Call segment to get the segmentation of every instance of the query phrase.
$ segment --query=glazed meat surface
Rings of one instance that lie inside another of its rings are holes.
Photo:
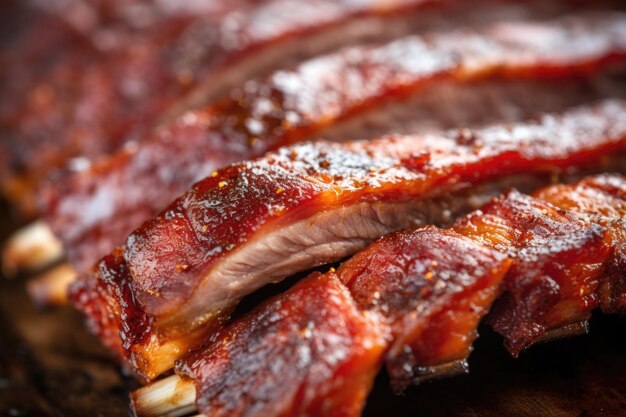
[[[336,274],[350,291],[360,310],[376,317],[386,326],[388,345],[386,356],[387,368],[395,389],[400,391],[410,384],[416,384],[427,379],[466,371],[472,344],[478,335],[476,330],[480,320],[489,310],[493,301],[500,292],[500,284],[512,262],[503,254],[483,246],[454,232],[429,226],[385,236],[365,249],[343,264]]]
[[[248,79],[348,44],[392,38],[420,30],[428,19],[444,14],[456,21],[466,8],[470,15],[479,15],[482,1],[474,1],[474,7],[465,7],[455,0],[402,0],[391,4],[377,0],[359,1],[239,0],[227,2],[213,1],[192,2],[139,0],[129,2],[75,1],[62,5],[55,2],[42,7],[81,41],[79,46],[64,44],[53,65],[44,61],[30,77],[25,91],[17,90],[4,101],[12,110],[2,120],[3,137],[2,148],[7,158],[1,177],[5,193],[26,205],[33,205],[34,190],[46,176],[57,182],[66,175],[60,169],[80,171],[129,142],[141,141],[153,127],[169,121],[189,108],[206,105]],[[39,46],[42,33],[35,29],[23,31],[26,45]],[[12,85],[22,72],[6,76]],[[8,59],[10,66],[21,67],[19,59]]]
[[[378,329],[379,323],[359,313],[346,289],[333,274],[322,275],[318,274],[305,279],[285,293],[267,302],[245,317],[237,321],[224,330],[208,348],[191,355],[178,368],[178,372],[193,378],[196,383],[198,395],[198,408],[207,416],[335,416],[359,417],[378,369],[385,346],[384,332]]]
[[[524,78],[562,77],[591,71],[605,63],[625,58],[626,20],[620,15],[597,15],[586,17],[568,18],[542,23],[511,23],[494,25],[479,31],[461,31],[422,37],[409,37],[376,47],[355,47],[308,61],[292,71],[278,71],[263,81],[250,81],[243,90],[234,91],[232,98],[204,110],[186,113],[172,124],[159,130],[136,147],[129,147],[114,157],[49,188],[42,199],[42,208],[49,225],[65,246],[69,260],[82,273],[90,269],[97,258],[123,242],[126,236],[144,220],[155,214],[188,188],[193,182],[210,175],[212,171],[229,163],[257,157],[270,150],[314,136],[341,120],[387,103],[397,101],[436,80],[455,80],[460,83],[487,77]]]
[[[611,250],[601,226],[587,223],[543,201],[513,192],[488,204],[480,210],[459,220],[452,226],[452,230],[508,255],[515,260],[503,284],[504,294],[496,303],[489,320],[495,330],[505,337],[507,347],[515,356],[550,330],[561,328],[569,324],[586,321],[596,304],[597,288],[604,272],[604,264]]]
[[[321,142],[284,148],[255,161],[231,165],[201,181],[159,215],[131,234],[124,246],[102,260],[94,278],[84,279],[73,288],[75,303],[91,317],[91,326],[110,347],[128,359],[137,370],[150,378],[170,367],[174,359],[197,339],[220,323],[241,297],[265,285],[297,272],[351,255],[385,233],[423,223],[444,223],[480,204],[481,200],[511,186],[528,186],[531,172],[538,175],[532,186],[542,183],[541,175],[593,165],[602,170],[601,157],[614,156],[621,165],[626,135],[626,105],[619,101],[606,101],[593,106],[574,109],[561,115],[546,115],[536,121],[475,130],[452,131],[444,135],[392,136],[373,141],[361,141],[336,144]],[[121,330],[121,340],[114,336]]]
[[[610,229],[611,236],[612,253],[608,261],[605,274],[600,282],[598,297],[592,301],[594,307],[598,302],[604,312],[625,314],[626,310],[626,178],[613,175],[602,175],[585,179],[572,186],[553,186],[536,193],[536,197],[549,202],[560,208],[580,217],[585,221],[595,223]]]
[[[327,415],[350,415],[360,408],[364,395],[381,363],[386,362],[396,389],[427,378],[449,375],[451,371],[467,370],[467,366],[449,367],[449,363],[464,362],[470,352],[479,321],[489,310],[495,298],[505,292],[498,301],[510,306],[509,296],[533,280],[552,280],[553,286],[538,285],[530,296],[535,302],[511,307],[535,320],[551,316],[556,304],[569,305],[572,297],[588,297],[598,292],[598,285],[589,288],[589,276],[602,272],[610,252],[610,235],[614,225],[607,227],[588,222],[543,200],[511,191],[461,219],[450,230],[427,226],[390,234],[378,240],[334,270],[322,275],[317,272],[224,328],[204,346],[177,364],[177,374],[194,382],[197,408],[206,416],[266,414],[270,408],[275,415],[296,415],[310,404],[322,402],[320,392],[328,399]],[[552,186],[536,192],[537,196],[550,196],[572,207],[598,208],[599,192],[623,193],[624,176],[588,177],[577,184]],[[345,390],[339,394],[334,389],[340,377],[328,368],[328,362],[342,357],[341,366],[352,371],[356,384],[344,384]],[[359,317],[368,324],[362,334],[337,336],[347,321]],[[363,333],[370,336],[368,355],[356,365],[346,365],[362,352]],[[580,320],[580,310],[556,308],[570,317],[559,316],[566,322]],[[519,317],[504,314],[497,306],[490,316],[519,324]],[[274,383],[276,369],[289,369],[287,385]],[[146,410],[139,391],[131,396],[141,417]],[[309,383],[313,369],[324,369],[326,377]],[[323,305],[329,301],[343,304],[331,313]],[[619,214],[607,206],[601,213],[617,218]],[[348,354],[343,349],[350,344],[358,346]],[[303,401],[295,402],[293,393],[297,390]],[[570,286],[584,290],[577,296]],[[246,393],[246,401],[240,401],[242,392]],[[555,291],[566,297],[552,297]],[[315,357],[323,348],[324,356]],[[553,250],[541,250],[542,245]]]

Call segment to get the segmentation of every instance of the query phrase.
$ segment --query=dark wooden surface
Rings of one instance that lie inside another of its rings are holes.
[[[368,403],[365,416],[403,417],[407,416],[442,417],[565,416],[598,417],[626,416],[626,319],[599,315],[593,318],[591,335],[540,345],[526,352],[517,360],[511,359],[502,347],[500,338],[484,327],[470,361],[471,375],[428,383],[409,390],[404,396],[394,397],[391,393],[384,374],[380,376]],[[104,349],[83,329],[80,317],[70,307],[41,312],[31,304],[24,290],[24,280],[2,280],[0,284],[0,416],[129,416],[127,395],[136,385],[131,379],[124,377]],[[0,237],[19,225],[3,206]]]

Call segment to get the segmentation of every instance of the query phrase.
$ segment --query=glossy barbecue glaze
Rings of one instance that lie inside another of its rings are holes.
[[[177,372],[192,378],[196,385],[198,409],[207,417],[228,416],[334,416],[359,417],[380,364],[385,346],[384,333],[377,322],[359,313],[346,289],[333,273],[324,275],[317,274],[307,278],[286,292],[266,302],[248,315],[225,328],[207,348],[193,354],[178,366]]]
[[[595,106],[575,109],[562,115],[547,115],[534,122],[492,127],[476,131],[460,130],[441,135],[401,136],[341,144],[319,143],[288,147],[255,161],[236,164],[216,172],[196,185],[157,217],[147,222],[129,237],[125,246],[101,261],[95,279],[84,279],[73,288],[76,305],[91,315],[93,331],[102,335],[108,345],[127,358],[138,371],[150,378],[167,369],[192,343],[219,323],[243,296],[270,282],[277,281],[293,273],[348,256],[383,234],[419,223],[445,222],[455,215],[471,208],[471,194],[480,197],[519,183],[522,177],[513,177],[506,185],[495,181],[519,173],[552,173],[596,163],[602,156],[622,154],[626,140],[626,103],[608,100]],[[111,324],[121,330],[122,345],[112,335]],[[481,190],[477,185],[490,183],[493,189]],[[443,202],[436,199],[443,194],[447,195]]]
[[[270,150],[314,136],[339,121],[385,103],[397,101],[436,80],[463,82],[489,77],[528,78],[560,77],[594,71],[599,66],[626,57],[626,19],[618,14],[563,19],[545,23],[511,23],[494,25],[481,31],[463,31],[420,37],[409,37],[376,47],[355,47],[308,61],[292,71],[278,71],[263,81],[251,81],[241,90],[233,91],[232,98],[205,110],[186,113],[175,122],[153,134],[138,147],[129,147],[111,159],[76,175],[48,190],[43,200],[43,209],[47,221],[66,247],[69,260],[82,272],[87,271],[98,257],[123,242],[124,238],[145,219],[155,214],[196,181],[229,163],[257,157]]]
[[[575,215],[581,216],[584,220],[604,226],[610,230],[613,251],[607,262],[605,275],[601,281],[599,289],[598,300],[603,311],[607,313],[619,313],[624,314],[626,310],[626,178],[614,175],[603,175],[584,179],[572,186],[564,186],[558,185],[544,189],[537,193],[536,197],[549,202]]]
[[[511,192],[455,223],[451,229],[508,255],[515,260],[503,284],[504,294],[496,303],[489,319],[493,328],[505,337],[507,347],[515,357],[523,349],[539,339],[547,331],[587,320],[597,304],[597,288],[604,272],[603,264],[610,253],[610,244],[601,226],[585,222],[548,203],[515,192]]]
[[[303,386],[300,396],[319,399],[316,394],[325,389],[335,389],[336,374],[327,373],[325,386],[317,379],[312,389],[302,382],[309,378],[312,354],[307,340],[338,340],[324,345],[325,355],[317,359],[320,369],[327,369],[328,358],[347,357],[339,353],[346,345],[346,338],[337,338],[336,334],[346,319],[354,319],[355,308],[369,324],[366,334],[379,341],[371,355],[384,357],[395,387],[400,389],[428,378],[449,375],[451,371],[467,370],[466,366],[449,367],[450,363],[464,362],[471,350],[478,324],[502,289],[514,292],[534,277],[560,285],[534,287],[525,308],[516,305],[517,313],[532,313],[527,318],[538,319],[555,310],[554,290],[562,296],[557,304],[566,305],[575,297],[592,297],[598,290],[597,278],[592,289],[588,288],[590,275],[604,274],[603,262],[609,254],[610,229],[584,221],[542,200],[511,191],[461,219],[449,230],[429,226],[393,233],[383,237],[335,269],[322,276],[317,273],[223,329],[190,356],[179,362],[177,374],[195,381],[198,410],[211,417],[234,411],[236,415],[263,415],[270,403],[275,414],[293,407],[293,395],[285,395]],[[623,194],[624,177],[614,175],[587,178],[576,184],[552,186],[539,191],[537,195],[551,197],[571,207],[585,207],[589,215],[619,217],[620,203],[601,206],[601,200],[606,196]],[[344,404],[349,410],[354,403],[353,388],[361,395],[382,361],[370,356],[357,370],[357,385],[347,384],[343,399],[332,393],[330,404]],[[330,314],[318,305],[328,298],[321,295],[330,282],[337,287],[336,276],[346,287],[351,296],[340,299],[344,306],[340,314]],[[589,313],[555,307],[568,316],[560,319],[575,322]],[[275,383],[276,363],[288,371],[289,384]],[[510,324],[520,321],[515,315],[503,315],[499,306],[491,315]],[[339,325],[324,327],[318,324],[322,316]],[[138,392],[130,397],[139,405],[142,395]],[[311,298],[301,294],[308,285],[311,293]],[[148,415],[142,406],[137,415]],[[247,401],[239,401],[243,392]],[[299,415],[293,411],[283,415]]]
[[[430,227],[418,229],[400,232],[386,236],[369,246],[342,265],[337,274],[347,286],[361,311],[372,314],[388,326],[390,344],[386,356],[387,367],[396,390],[401,390],[406,386],[430,378],[467,371],[467,361],[479,321],[489,310],[493,301],[500,292],[500,284],[511,263],[510,259],[501,253],[483,246],[454,232]]]

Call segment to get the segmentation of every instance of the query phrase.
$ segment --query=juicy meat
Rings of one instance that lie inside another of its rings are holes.
[[[626,18],[617,14],[562,19],[543,23],[512,23],[494,25],[478,31],[467,30],[421,37],[411,36],[380,46],[358,46],[308,61],[291,71],[277,71],[263,81],[251,81],[241,90],[234,90],[231,98],[206,109],[187,113],[170,125],[155,132],[136,147],[129,147],[112,158],[51,187],[44,194],[42,209],[50,226],[64,244],[69,259],[80,272],[87,271],[100,256],[123,242],[124,238],[145,219],[155,214],[188,188],[193,182],[210,175],[212,171],[229,163],[257,157],[270,150],[314,136],[339,121],[390,102],[397,101],[436,80],[447,80],[461,83],[484,78],[541,78],[580,74],[626,56]]]
[[[429,227],[389,235],[375,243],[333,272],[322,275],[315,273],[282,294],[266,302],[247,315],[224,328],[209,343],[179,362],[176,372],[195,381],[198,408],[205,416],[301,416],[358,416],[374,378],[385,356],[395,379],[401,367],[402,378],[413,365],[417,372],[458,359],[465,359],[476,336],[476,327],[498,293],[499,283],[511,262],[505,256],[454,233]],[[246,392],[245,401],[241,400],[241,392]],[[417,342],[431,340],[425,346]]]
[[[395,388],[399,391],[409,384],[419,382],[433,376],[441,377],[443,367],[449,367],[450,373],[467,370],[466,360],[470,353],[472,344],[477,336],[476,330],[480,320],[489,310],[494,299],[500,292],[500,284],[511,263],[505,255],[451,231],[438,229],[433,226],[388,235],[367,247],[341,266],[337,273],[343,283],[347,285],[360,310],[372,314],[388,327],[388,338],[390,342],[386,356],[387,367]]]
[[[574,293],[566,288],[571,285],[584,290],[591,271],[603,273],[603,261],[609,253],[608,228],[584,221],[542,200],[511,191],[461,219],[450,230],[427,226],[386,235],[335,269],[321,276],[317,271],[295,286],[222,329],[203,346],[177,364],[177,374],[195,381],[198,409],[206,416],[238,415],[301,415],[311,403],[318,404],[326,397],[331,407],[325,415],[344,415],[335,410],[358,410],[380,364],[385,361],[395,387],[400,389],[429,377],[440,377],[450,370],[466,370],[466,366],[449,367],[450,363],[464,363],[470,352],[478,324],[502,290],[511,291],[511,280],[521,285],[531,276],[558,281],[560,287],[538,286],[530,297],[535,303],[514,307],[520,312],[528,312],[527,306],[533,305],[533,318],[538,319],[537,311],[554,311],[553,291]],[[553,186],[539,191],[537,195],[553,196],[571,206],[597,208],[603,192],[609,191],[604,196],[623,193],[624,177],[614,176],[589,177],[576,184]],[[328,361],[338,359],[334,364],[351,371],[356,384],[346,384],[343,392],[334,391],[340,378]],[[361,333],[343,332],[347,321],[366,324]],[[578,320],[580,313],[569,308],[561,310],[570,314],[570,321]],[[312,369],[323,370],[324,376],[311,382]],[[363,339],[369,347],[366,358],[358,360],[354,356],[363,354]],[[601,213],[616,213],[608,205]],[[331,311],[325,305],[338,303]],[[564,269],[548,267],[548,262]],[[556,303],[568,303],[567,297]],[[541,244],[550,250],[540,251]]]
[[[457,221],[451,229],[508,255],[515,260],[503,284],[504,294],[495,304],[489,320],[494,329],[505,337],[507,347],[516,357],[520,351],[540,338],[546,331],[561,328],[566,325],[587,320],[597,304],[597,289],[604,270],[603,265],[611,250],[601,226],[585,222],[548,203],[514,192],[493,201],[478,211]]]
[[[178,372],[193,379],[197,388],[197,408],[207,417],[264,416],[359,417],[378,369],[385,346],[384,333],[378,329],[378,323],[361,314],[352,301],[348,292],[333,274],[321,275],[317,274],[307,278],[283,294],[271,299],[243,318],[226,327],[207,348],[193,354],[178,366]]]
[[[138,371],[150,378],[171,367],[173,361],[192,343],[220,322],[243,296],[270,282],[278,281],[290,274],[351,255],[382,235],[420,223],[443,223],[504,188],[527,184],[531,174],[536,174],[535,188],[543,175],[598,164],[602,158],[611,155],[623,164],[623,152],[626,142],[626,102],[608,101],[593,106],[574,109],[561,115],[546,115],[535,121],[471,131],[465,129],[437,135],[393,136],[371,141],[360,141],[337,144],[322,142],[287,147],[254,161],[235,164],[216,172],[196,185],[157,216],[130,235],[125,246],[103,259],[96,272],[96,279],[85,279],[74,286],[74,297],[79,308],[92,314],[92,328],[104,338],[107,344],[129,360]],[[104,328],[112,324],[121,330],[121,339],[106,337],[116,332]]]
[[[536,193],[536,197],[549,202],[575,215],[581,216],[584,221],[593,222],[610,229],[613,251],[607,263],[605,275],[600,283],[599,300],[602,310],[607,313],[626,313],[626,178],[614,175],[603,175],[584,179],[572,186],[555,185]]]

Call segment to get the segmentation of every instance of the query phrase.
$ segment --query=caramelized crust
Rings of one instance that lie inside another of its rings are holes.
[[[348,292],[333,274],[324,275],[315,274],[302,281],[286,292],[268,301],[241,319],[234,322],[217,335],[209,346],[191,355],[178,365],[177,372],[193,379],[196,385],[198,410],[208,417],[266,416],[359,417],[380,364],[385,344],[384,334],[378,323],[361,314],[353,303]]]
[[[336,261],[357,251],[383,234],[408,227],[415,222],[441,220],[448,207],[432,207],[433,217],[425,217],[423,204],[442,194],[452,195],[515,173],[534,173],[557,172],[596,163],[601,156],[622,154],[626,136],[626,104],[609,100],[594,107],[576,109],[559,116],[548,115],[535,122],[470,131],[453,131],[446,135],[389,137],[369,142],[303,144],[283,149],[255,161],[232,165],[201,181],[157,217],[147,222],[130,236],[125,246],[99,265],[95,279],[76,285],[74,292],[85,286],[102,287],[98,290],[87,291],[88,297],[77,300],[78,308],[88,312],[96,306],[105,306],[106,322],[92,321],[96,333],[109,335],[115,332],[104,328],[112,324],[117,327],[124,344],[122,354],[144,376],[151,378],[164,371],[205,333],[215,328],[243,296],[268,283],[316,265]],[[608,252],[598,227],[591,227],[579,237],[581,242],[598,248],[597,254]],[[127,324],[120,316],[120,309],[132,311],[131,315],[142,319]],[[580,221],[559,214],[555,219],[573,225]],[[559,312],[554,309],[548,319],[557,324]],[[505,239],[510,254],[517,246]],[[581,252],[580,265],[591,262]],[[539,331],[529,330],[527,340]]]
[[[626,313],[626,178],[616,175],[602,175],[587,178],[571,186],[556,185],[537,192],[536,197],[549,202],[575,215],[581,216],[585,220],[604,226],[610,231],[613,252],[607,261],[606,271],[599,288],[599,300],[602,310],[607,313]]]
[[[466,370],[465,362],[471,351],[471,346],[477,335],[476,329],[480,320],[489,310],[493,301],[500,291],[500,284],[511,263],[505,255],[481,245],[452,231],[438,229],[433,227],[426,227],[421,229],[405,231],[385,236],[343,264],[337,274],[347,286],[361,311],[373,314],[390,327],[390,345],[386,357],[387,367],[396,390],[402,390],[406,385],[442,375],[434,370],[451,363],[464,362],[458,369]]]
[[[494,329],[505,337],[507,349],[515,356],[523,349],[539,339],[546,331],[587,320],[594,308],[598,305],[597,290],[604,271],[603,264],[610,253],[610,244],[603,227],[583,221],[546,202],[514,192],[493,201],[478,211],[458,220],[453,226],[453,230],[478,242],[508,255],[515,260],[503,284],[504,294],[495,304],[489,318],[490,323]]]
[[[537,23],[512,22],[490,26],[480,31],[469,30],[404,38],[382,46],[356,46],[308,61],[293,70],[277,71],[266,79],[248,82],[243,89],[234,91],[229,99],[204,109],[187,113],[144,139],[139,147],[129,147],[107,160],[56,184],[44,193],[41,206],[46,219],[67,250],[67,256],[80,273],[88,271],[99,257],[124,242],[125,237],[145,219],[155,215],[194,183],[227,164],[257,157],[281,146],[302,141],[347,118],[390,102],[396,102],[437,80],[447,80],[461,83],[484,78],[537,79],[596,73],[598,68],[626,58],[626,20],[620,15],[607,14]]]

